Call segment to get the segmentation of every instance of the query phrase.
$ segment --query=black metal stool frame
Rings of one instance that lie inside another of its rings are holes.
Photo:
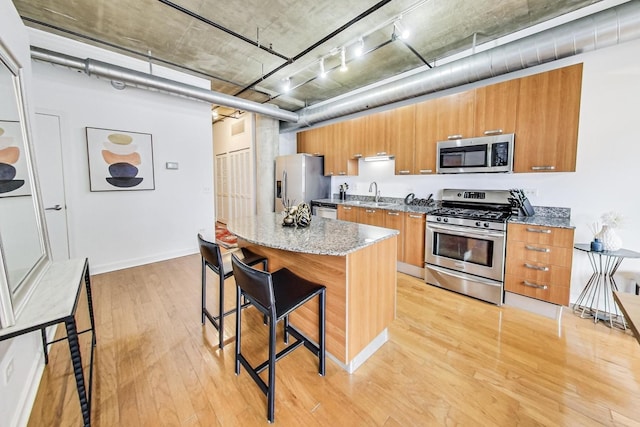
[[[241,261],[233,254],[232,263],[236,280],[236,301],[237,313],[236,318],[235,369],[236,375],[240,374],[241,365],[245,367],[252,378],[267,397],[267,418],[270,423],[274,422],[275,412],[275,363],[280,359],[302,345],[312,352],[318,359],[318,372],[320,376],[325,376],[325,321],[326,287],[308,281],[297,276],[286,268],[281,269],[273,273],[256,270]],[[241,353],[241,313],[242,297],[254,306],[268,319],[269,333],[269,358],[254,368]],[[294,327],[289,324],[288,317],[290,313],[317,296],[319,297],[319,341],[317,345]],[[300,284],[294,281],[303,282],[310,291],[300,295],[294,296],[279,306],[275,294],[297,289]],[[282,320],[284,327],[284,342],[288,345],[288,334],[292,335],[296,340],[276,354],[276,324]],[[269,369],[267,383],[258,375],[267,368]],[[252,287],[251,281],[261,282],[262,288]]]
[[[204,325],[207,318],[218,332],[219,337],[219,341],[218,345],[221,350],[224,346],[224,317],[236,312],[236,307],[224,312],[224,284],[225,280],[233,275],[233,270],[228,271],[224,271],[224,264],[222,254],[218,244],[206,240],[198,233],[198,239],[201,255],[201,323]],[[207,309],[206,302],[206,278],[207,268],[209,268],[218,275],[219,281],[219,307],[218,316],[214,315]],[[256,265],[262,263],[263,271],[268,271],[268,261],[266,257],[259,256],[245,248],[240,248],[241,251],[248,265]],[[249,305],[248,301],[240,307],[245,307]]]

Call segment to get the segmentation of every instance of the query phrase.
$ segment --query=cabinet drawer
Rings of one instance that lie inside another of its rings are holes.
[[[520,275],[507,274],[505,278],[505,290],[511,292],[549,302],[565,306],[568,306],[570,289],[568,286],[558,286],[553,284],[538,282],[534,280],[523,279]]]
[[[573,244],[573,238],[574,230],[572,229],[521,224],[508,224],[508,237],[509,241],[519,241],[537,244],[541,244],[557,246],[571,248]]]
[[[514,262],[518,260],[529,261],[537,263],[567,267],[571,267],[572,261],[572,256],[573,252],[571,247],[562,247],[518,241],[508,241],[507,258],[510,262]]]
[[[571,267],[563,267],[529,261],[517,260],[514,262],[511,261],[507,263],[506,274],[510,274],[518,277],[522,280],[528,280],[541,285],[549,285],[570,287]]]

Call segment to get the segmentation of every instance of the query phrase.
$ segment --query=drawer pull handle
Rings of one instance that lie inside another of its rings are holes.
[[[527,286],[539,289],[546,290],[548,289],[548,285],[539,285],[525,280],[523,283],[526,287]]]
[[[548,253],[551,251],[549,248],[541,248],[533,246],[527,245],[525,245],[525,248],[528,250],[539,252]]]
[[[461,134],[457,134],[453,135],[450,135],[446,138],[449,140],[451,140],[462,139],[463,135]]]
[[[342,171],[341,170],[338,174],[341,176],[345,176],[346,174],[346,172]]]
[[[377,211],[373,210],[367,209],[364,211],[367,213],[374,213]]]
[[[397,212],[389,212],[387,213],[388,215],[399,216],[399,213]]]
[[[495,130],[490,130],[484,131],[484,135],[488,135],[486,136],[493,135],[499,135],[503,133],[503,130],[501,129],[493,129]]]
[[[549,271],[549,267],[541,266],[537,266],[526,263],[523,265],[527,268],[542,271],[547,272],[545,271]]]
[[[400,174],[403,175],[407,175],[411,172],[408,170],[401,170],[397,172]]]
[[[318,152],[314,152],[313,155],[314,156],[322,156],[322,153]]]
[[[420,174],[428,174],[433,172],[432,169],[421,169],[419,170]]]
[[[342,208],[345,210],[350,210],[353,208],[349,207],[346,207],[346,206]]]
[[[409,215],[410,218],[421,219],[422,217],[422,215]]]
[[[542,170],[555,170],[555,166],[532,166],[531,169],[535,171]]]
[[[531,232],[547,234],[551,234],[551,230],[549,229],[541,229],[531,228],[527,228],[526,230],[527,232]]]
[[[354,154],[353,157],[357,159],[361,158],[363,157],[361,153],[356,153],[358,154]]]
[[[377,152],[376,155],[378,156],[382,156],[387,155],[387,152],[383,151],[379,152]]]

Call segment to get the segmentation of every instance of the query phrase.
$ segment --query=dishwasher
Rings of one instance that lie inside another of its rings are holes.
[[[333,219],[337,219],[337,204],[328,202],[323,202],[313,201],[311,202],[312,214],[319,217]]]

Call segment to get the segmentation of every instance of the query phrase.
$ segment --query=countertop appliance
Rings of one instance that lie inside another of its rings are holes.
[[[309,205],[312,199],[320,199],[328,197],[330,188],[330,177],[323,176],[324,157],[301,153],[276,157],[275,172],[275,212],[281,212],[284,210],[283,201],[297,204],[305,202]]]
[[[453,173],[474,173],[513,172],[513,155],[515,134],[501,134],[471,138],[440,141],[437,144],[436,172],[440,174]]]
[[[425,246],[425,277],[427,283],[500,305],[504,302],[504,269],[507,221],[511,213],[510,199],[511,193],[507,190],[472,190],[444,189],[440,208],[427,214]]]
[[[337,204],[335,203],[312,201],[311,203],[312,213],[313,215],[325,218],[333,219],[337,219]]]

